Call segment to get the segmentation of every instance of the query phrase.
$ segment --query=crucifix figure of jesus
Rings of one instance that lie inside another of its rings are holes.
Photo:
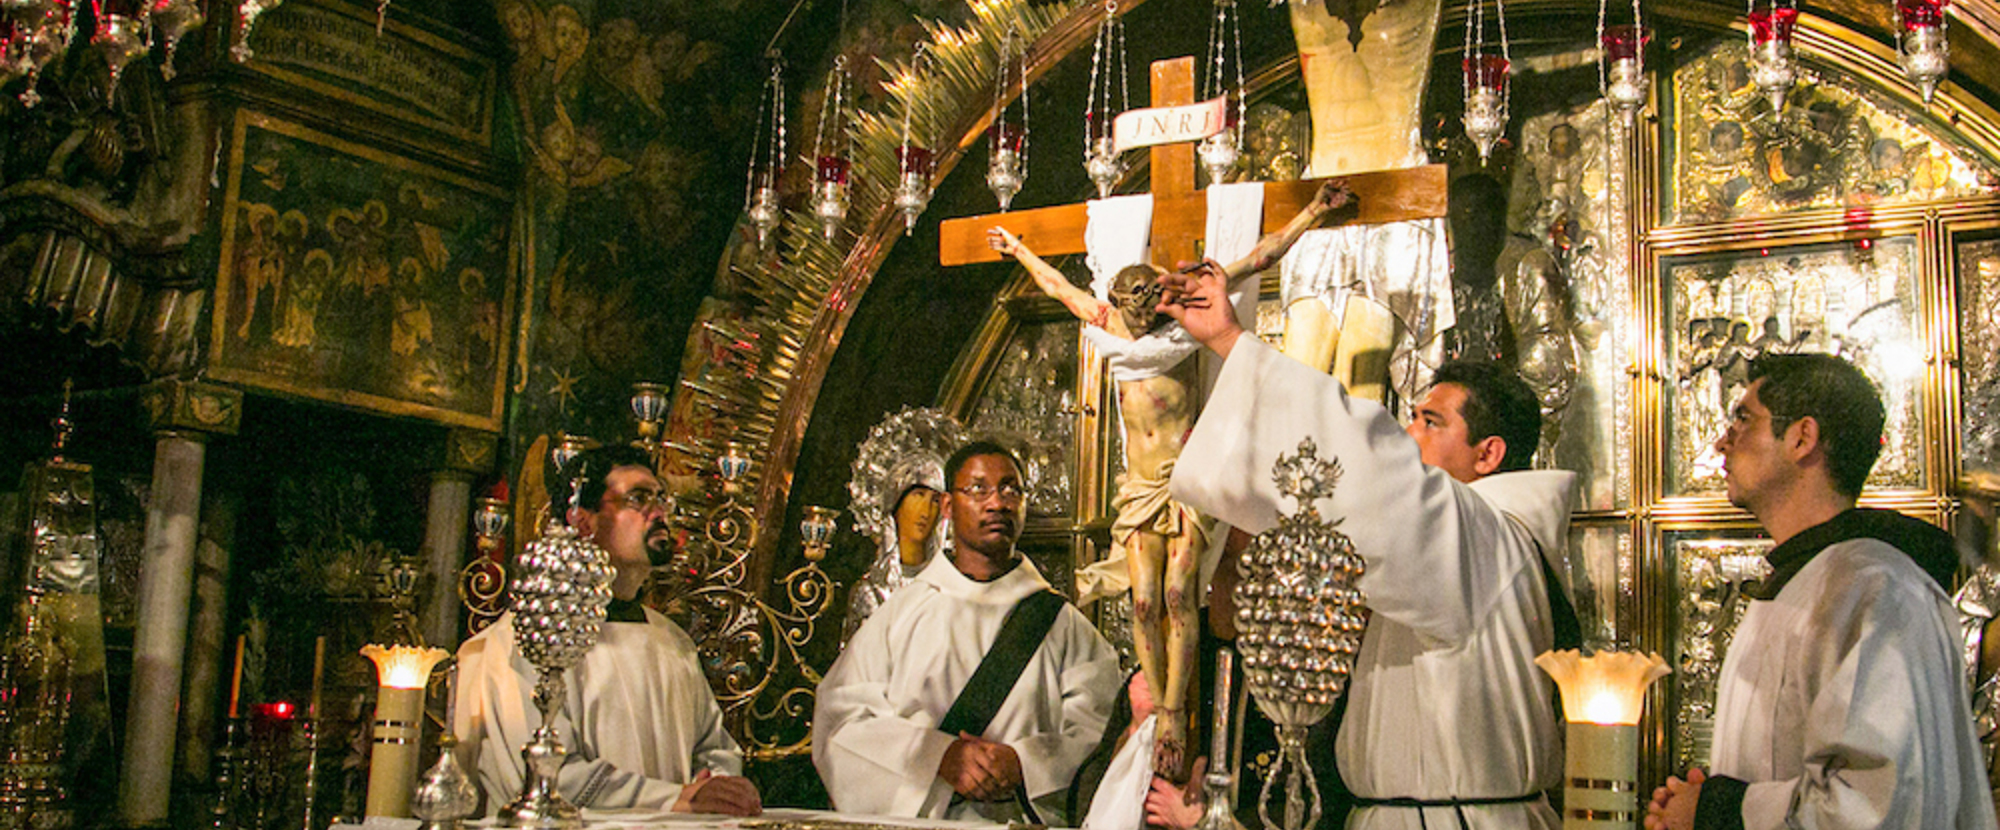
[[[1080,203],[945,220],[940,228],[940,262],[946,266],[997,261],[1032,243],[1032,257],[1085,253],[1089,206]],[[1120,382],[1121,407],[1127,432],[1128,475],[1159,479],[1158,498],[1164,501],[1166,477],[1159,462],[1175,458],[1199,403],[1193,361],[1184,361],[1159,382]],[[1153,200],[1150,229],[1150,256],[1153,262],[1175,263],[1199,259],[1210,208],[1207,191],[1195,189],[1195,154],[1191,142],[1152,146],[1150,176]],[[1350,174],[1341,180],[1344,207],[1325,224],[1374,225],[1445,216],[1446,174],[1441,164],[1405,169]],[[1161,598],[1163,613],[1184,603],[1190,610],[1202,591],[1196,559],[1203,547],[1190,541],[1191,554],[1176,560],[1164,538],[1156,544],[1124,528],[1126,516],[1141,517],[1141,505],[1121,488],[1115,538],[1130,537],[1154,548],[1132,559],[1164,562],[1147,577],[1132,574],[1136,617],[1147,593]],[[1179,782],[1187,773],[1185,708],[1200,694],[1194,687],[1192,651],[1185,660],[1141,660],[1160,707],[1171,712],[1178,725],[1158,743],[1156,772]],[[1335,196],[1319,181],[1270,182],[1262,185],[1260,231],[1293,238],[1329,212]],[[1158,109],[1194,102],[1193,58],[1156,61],[1151,67],[1152,105]],[[1043,290],[1061,298],[1067,290],[1089,303],[1067,306],[1087,321],[1097,318],[1126,330],[1127,340],[1144,334],[1149,324],[1127,322],[1121,312],[1103,310],[1097,298],[1070,285],[1059,273],[1035,275]],[[1255,251],[1230,267],[1237,278],[1263,269]],[[1175,654],[1181,645],[1156,636],[1154,653]],[[1118,293],[1156,296],[1135,279]],[[1184,648],[1193,649],[1195,638],[1190,620]],[[1148,283],[1159,270],[1142,265]],[[1160,629],[1135,620],[1134,629]]]
[[[1177,783],[1187,779],[1188,694],[1196,659],[1199,558],[1207,543],[1206,519],[1170,498],[1167,485],[1197,410],[1195,349],[1178,349],[1178,360],[1163,370],[1117,370],[1119,410],[1125,432],[1126,471],[1114,500],[1113,555],[1124,554],[1130,581],[1133,641],[1148,684],[1156,698],[1155,772]],[[1117,273],[1107,301],[1079,288],[1006,229],[995,225],[987,234],[992,249],[1017,259],[1044,293],[1061,302],[1077,318],[1127,343],[1157,342],[1172,355],[1175,351],[1163,330],[1178,327],[1155,309],[1162,295],[1157,280],[1168,271],[1154,263],[1129,264]],[[1314,198],[1280,230],[1261,239],[1248,255],[1223,267],[1232,284],[1270,268],[1301,235],[1329,212],[1348,203],[1353,195],[1341,181],[1322,182]]]

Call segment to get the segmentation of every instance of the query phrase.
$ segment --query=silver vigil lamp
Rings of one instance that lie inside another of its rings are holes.
[[[1368,618],[1357,583],[1365,566],[1348,538],[1317,513],[1315,502],[1332,496],[1342,474],[1337,460],[1322,461],[1311,438],[1301,442],[1296,453],[1278,458],[1273,471],[1279,492],[1296,500],[1297,510],[1254,539],[1243,555],[1243,576],[1235,591],[1244,680],[1251,694],[1276,726],[1281,755],[1265,780],[1258,799],[1258,814],[1267,830],[1300,830],[1316,825],[1323,807],[1305,751],[1305,738],[1310,728],[1329,713],[1347,684]],[[1270,810],[1271,797],[1281,769],[1285,774],[1283,823],[1272,821]]]

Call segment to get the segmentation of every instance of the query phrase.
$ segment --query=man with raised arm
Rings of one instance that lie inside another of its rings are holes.
[[[1075,770],[1098,742],[1122,679],[1116,652],[1083,615],[1059,596],[1015,546],[1024,523],[1024,488],[1018,461],[998,444],[976,441],[955,452],[945,467],[953,544],[864,621],[819,686],[811,739],[813,760],[838,811],[862,814],[1066,825],[1061,805]]]
[[[1947,592],[1959,564],[1952,537],[1936,527],[1892,511],[1856,507],[1858,496],[1880,453],[1885,413],[1875,388],[1859,368],[1824,354],[1769,354],[1749,365],[1750,381],[1715,446],[1723,455],[1729,501],[1751,512],[1777,545],[1767,555],[1772,574],[1744,592],[1751,598],[1720,669],[1710,768],[1693,768],[1654,792],[1644,823],[1649,830],[1764,828],[1983,830],[1995,827],[1994,806],[1970,712],[1957,636],[1957,616]]]
[[[1335,741],[1339,773],[1358,798],[1348,828],[1555,828],[1559,823],[1543,794],[1560,780],[1561,756],[1550,682],[1531,661],[1576,628],[1560,566],[1574,479],[1569,472],[1529,470],[1541,428],[1536,397],[1513,372],[1491,363],[1459,362],[1442,365],[1406,428],[1378,403],[1350,397],[1337,381],[1246,336],[1230,307],[1222,268],[1211,264],[1193,274],[1167,276],[1161,309],[1225,362],[1172,479],[1174,497],[1252,534],[1274,527],[1281,509],[1297,510],[1273,482],[1273,465],[1310,438],[1322,460],[1337,461],[1346,472],[1340,488],[1317,509],[1349,539],[1366,566],[1359,583],[1371,612],[1348,686],[1346,708]]]
[[[551,494],[551,509],[580,534],[606,549],[615,572],[611,602],[598,641],[566,675],[566,701],[557,718],[558,734],[569,753],[557,779],[558,791],[573,804],[588,809],[655,809],[751,816],[762,812],[756,785],[741,776],[743,753],[723,727],[721,712],[699,664],[695,644],[676,624],[638,601],[657,558],[662,565],[671,553],[670,501],[645,451],[619,444],[585,451],[568,462]],[[455,733],[476,765],[488,816],[521,795],[525,770],[520,752],[541,722],[532,700],[538,672],[515,647],[511,611],[460,646]]]
[[[1194,418],[1196,362],[1187,359],[1200,348],[1154,308],[1160,292],[1155,282],[1166,270],[1150,262],[1128,266],[1118,272],[1106,300],[1077,287],[1006,229],[994,226],[988,233],[992,248],[1019,261],[1044,293],[1059,301],[1087,326],[1116,378],[1127,465],[1114,504],[1111,559],[1123,558],[1128,569],[1133,607],[1132,638],[1150,688],[1158,691],[1155,772],[1176,782],[1186,781],[1189,695],[1198,639],[1196,608],[1201,595],[1199,557],[1207,547],[1207,519],[1173,501],[1166,488]],[[1352,195],[1343,182],[1330,180],[1284,228],[1261,239],[1248,255],[1224,269],[1233,285],[1275,264],[1299,237],[1329,211],[1346,204]]]

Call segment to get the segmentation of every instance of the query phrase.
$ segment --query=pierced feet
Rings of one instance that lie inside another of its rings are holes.
[[[1154,768],[1155,774],[1177,785],[1186,783],[1189,775],[1188,764],[1190,759],[1187,752],[1188,726],[1187,712],[1182,709],[1162,709],[1154,710],[1158,717],[1155,735]]]

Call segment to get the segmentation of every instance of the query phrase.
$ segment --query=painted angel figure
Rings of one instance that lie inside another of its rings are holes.
[[[1127,467],[1114,502],[1113,556],[1125,555],[1131,584],[1134,644],[1150,689],[1158,690],[1155,772],[1177,783],[1187,779],[1188,692],[1196,670],[1199,555],[1206,546],[1208,519],[1172,500],[1166,488],[1182,446],[1198,412],[1194,398],[1197,362],[1184,359],[1199,348],[1171,319],[1155,310],[1162,291],[1156,281],[1167,270],[1147,262],[1120,269],[1104,299],[1076,286],[1003,227],[988,230],[989,243],[997,252],[1017,258],[1043,292],[1058,300],[1081,321],[1130,346],[1107,353],[1118,388]],[[1233,284],[1274,265],[1301,234],[1328,212],[1345,205],[1353,196],[1343,180],[1325,182],[1313,199],[1284,228],[1261,239],[1248,255],[1223,269]]]

